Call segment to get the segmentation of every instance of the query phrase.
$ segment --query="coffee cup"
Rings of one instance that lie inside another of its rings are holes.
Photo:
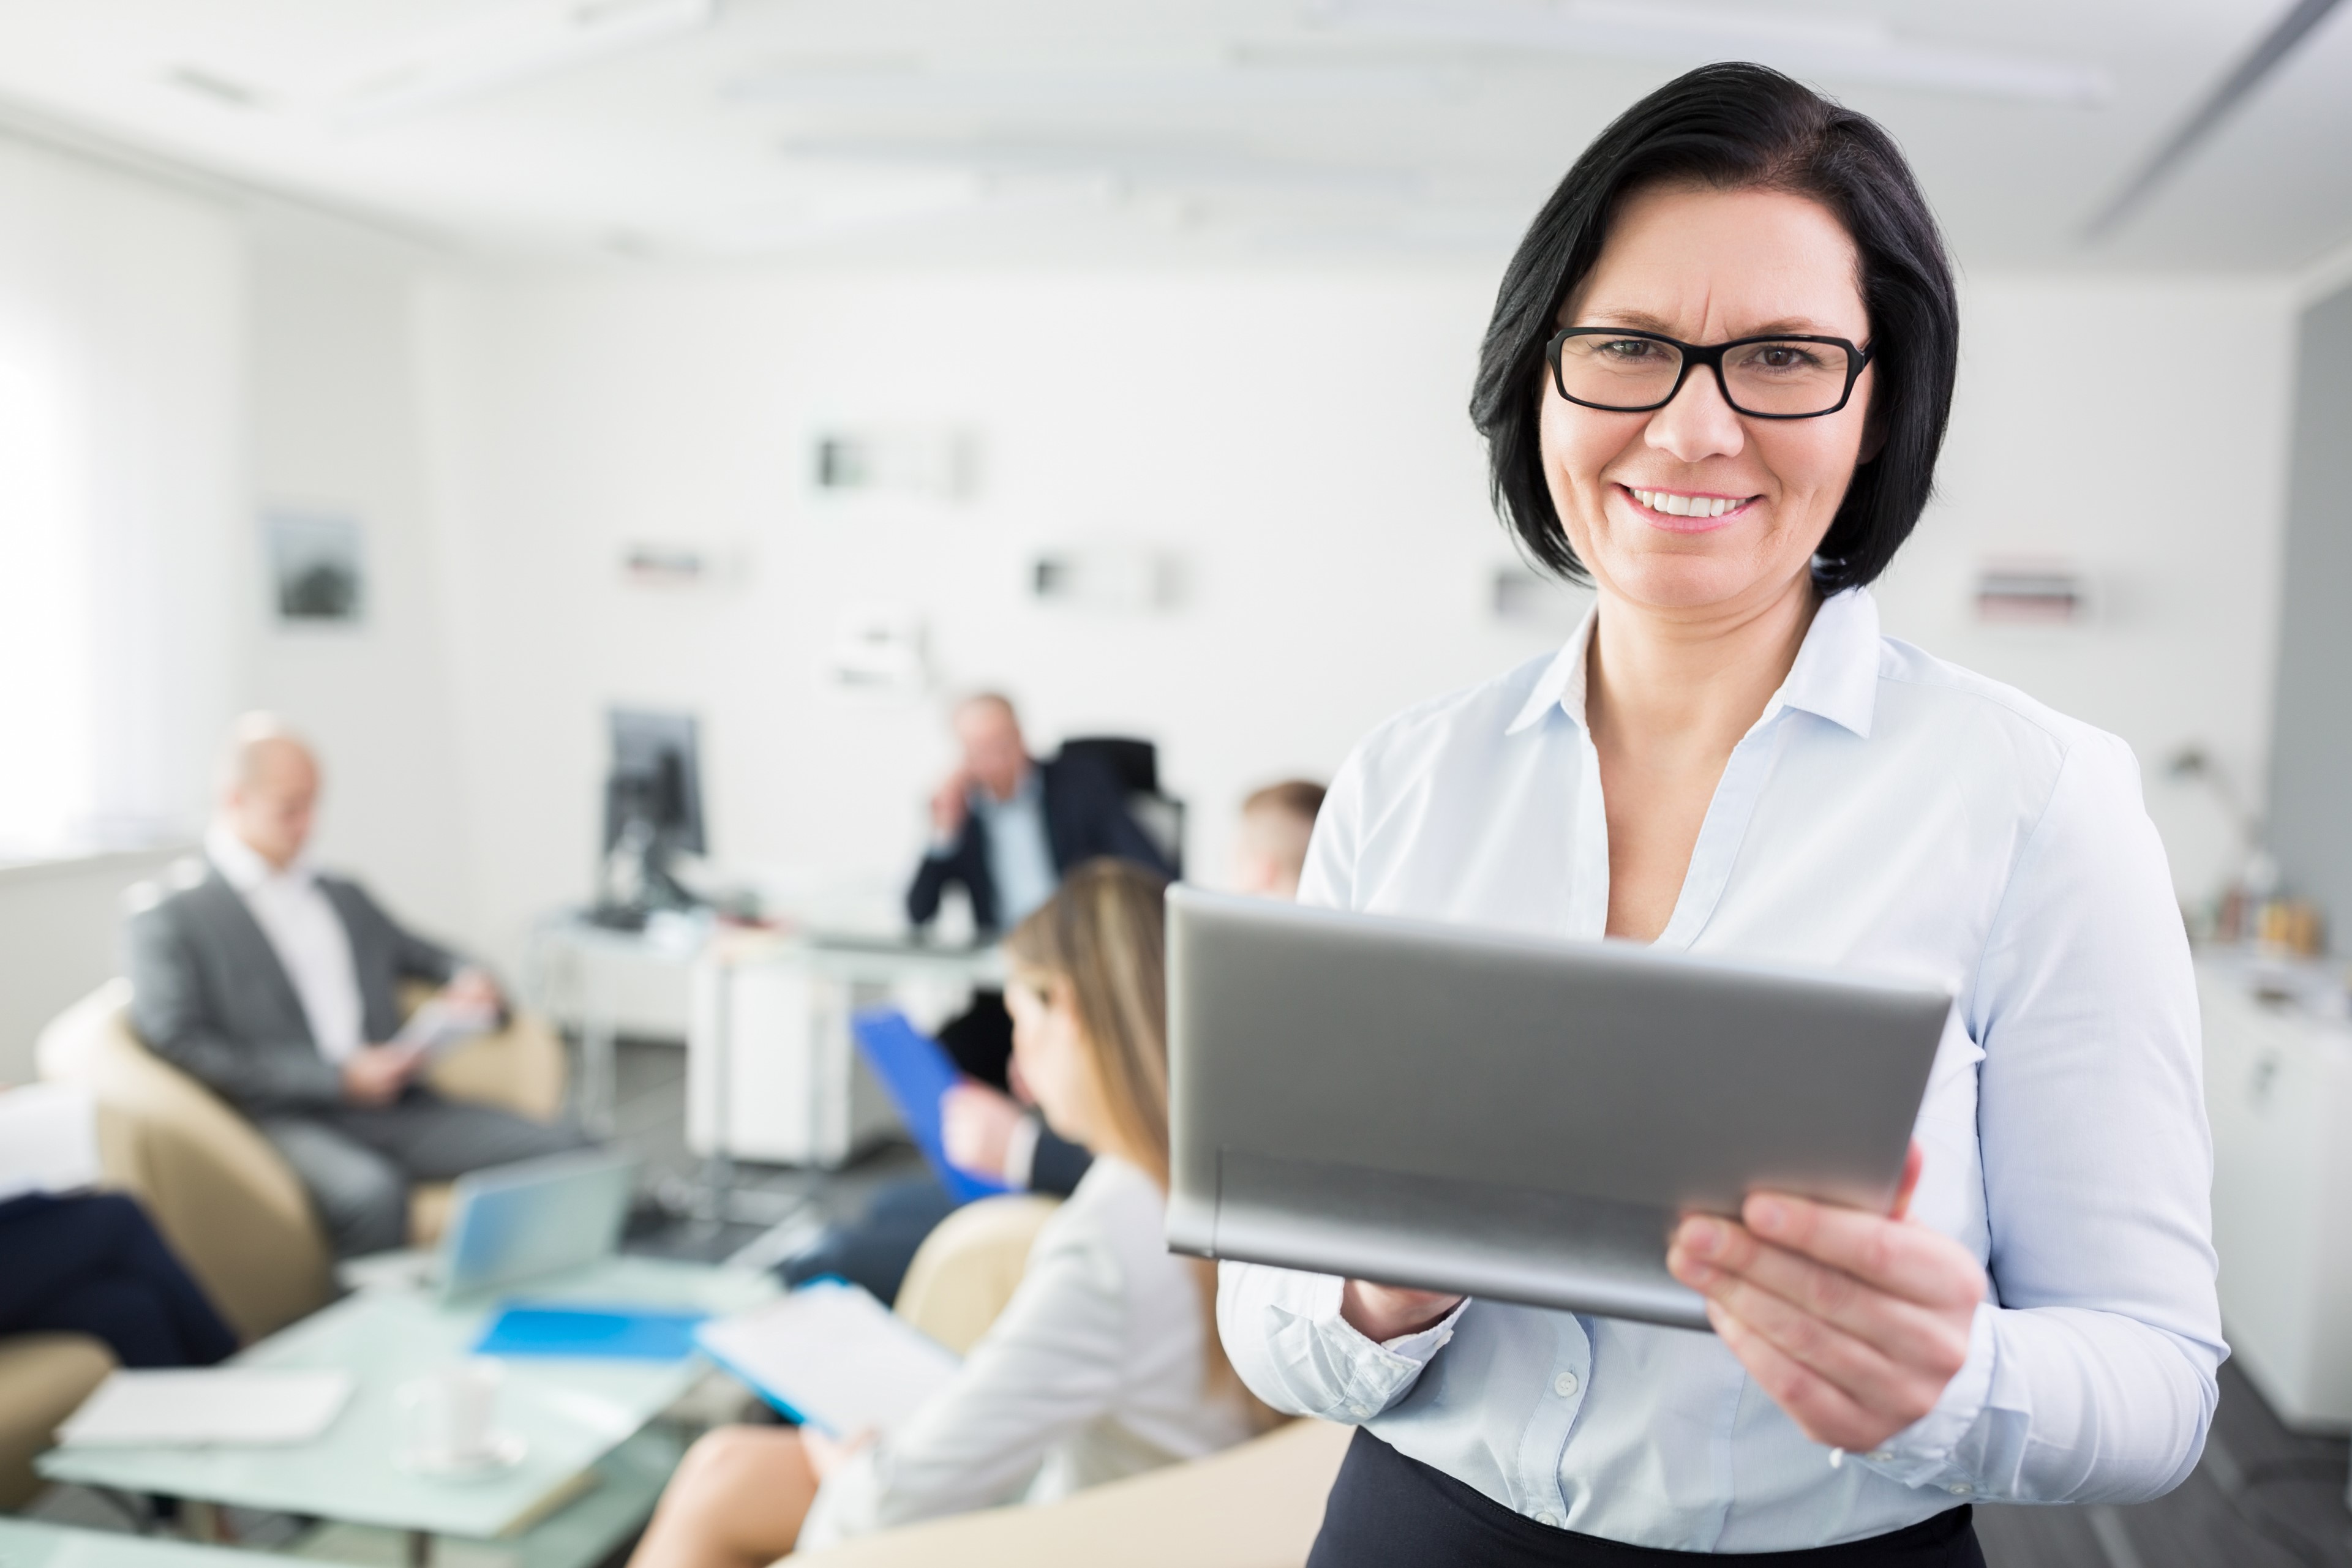
[[[400,1402],[405,1414],[408,1452],[430,1469],[464,1469],[488,1463],[498,1456],[497,1404],[504,1369],[497,1360],[474,1356],[413,1382],[400,1391]]]

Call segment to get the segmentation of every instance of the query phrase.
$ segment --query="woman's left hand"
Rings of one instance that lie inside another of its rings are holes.
[[[803,1447],[813,1472],[820,1484],[832,1475],[846,1460],[873,1443],[876,1434],[871,1430],[863,1430],[843,1439],[833,1439],[813,1427],[803,1426],[800,1429]]]
[[[1888,1218],[1783,1194],[1754,1193],[1745,1201],[1739,1222],[1702,1215],[1686,1216],[1674,1233],[1666,1261],[1675,1278],[1706,1297],[1710,1322],[1754,1378],[1814,1441],[1858,1452],[1870,1452],[1929,1412],[1966,1359],[1975,1309],[1984,1298],[1985,1270],[1959,1242],[1903,1218],[1923,1159],[1916,1143],[1910,1151],[1894,1215]]]

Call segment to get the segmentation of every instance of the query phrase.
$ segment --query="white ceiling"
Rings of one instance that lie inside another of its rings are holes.
[[[91,134],[248,183],[341,205],[479,251],[551,255],[954,256],[1354,253],[1490,258],[1507,247],[1580,146],[1623,105],[1692,63],[1741,55],[1783,65],[1883,120],[1905,143],[1968,267],[2294,269],[2352,242],[2352,4],[2339,10],[2126,224],[2095,244],[2084,236],[2090,216],[2289,5],[2289,0],[0,0],[0,118]],[[559,34],[583,18],[599,30],[567,47]]]

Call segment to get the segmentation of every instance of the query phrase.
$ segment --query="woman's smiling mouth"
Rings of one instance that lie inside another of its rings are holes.
[[[1617,486],[1654,524],[1676,531],[1701,531],[1721,524],[1726,519],[1738,516],[1761,497],[1683,492],[1621,485]]]

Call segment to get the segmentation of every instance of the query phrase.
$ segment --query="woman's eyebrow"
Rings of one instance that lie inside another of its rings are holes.
[[[1654,332],[1671,337],[1679,337],[1675,324],[1644,311],[1630,309],[1603,309],[1580,313],[1575,325],[1611,326]],[[1843,336],[1810,318],[1791,316],[1759,323],[1730,336],[1738,339],[1780,335]]]

